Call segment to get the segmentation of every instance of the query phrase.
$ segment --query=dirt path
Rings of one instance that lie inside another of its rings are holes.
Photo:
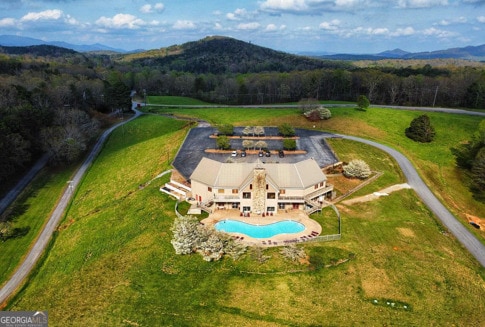
[[[359,197],[343,201],[342,200],[342,204],[349,205],[356,203],[366,202],[371,201],[377,199],[382,196],[386,196],[395,191],[397,191],[403,189],[408,189],[412,188],[406,183],[402,183],[404,184],[399,184],[393,185],[391,186],[374,193]]]

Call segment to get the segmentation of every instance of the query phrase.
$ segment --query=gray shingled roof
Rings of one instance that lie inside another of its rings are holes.
[[[277,185],[280,188],[288,189],[293,188],[306,188],[326,180],[326,177],[314,159],[308,159],[295,163],[276,163],[264,164],[260,162],[252,163],[223,163],[206,158],[202,158],[190,178],[216,188],[239,188],[246,179],[251,175],[256,167],[261,167],[266,169],[267,174]]]

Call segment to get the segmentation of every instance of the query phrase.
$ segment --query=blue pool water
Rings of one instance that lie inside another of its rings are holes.
[[[298,222],[290,220],[286,220],[274,223],[263,225],[257,225],[249,224],[241,221],[226,219],[228,220],[222,220],[215,224],[215,229],[219,231],[230,233],[241,233],[254,238],[269,238],[276,235],[281,234],[292,234],[300,232],[306,229],[304,225]]]

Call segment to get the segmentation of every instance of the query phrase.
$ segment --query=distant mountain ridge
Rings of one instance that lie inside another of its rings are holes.
[[[64,48],[73,50],[79,52],[107,51],[113,52],[124,53],[129,52],[123,49],[109,47],[98,43],[89,45],[77,45],[64,42],[60,41],[47,42],[40,39],[11,35],[0,35],[0,46],[17,47],[21,47],[43,45],[50,45]]]
[[[461,59],[479,61],[485,60],[485,43],[484,45],[452,48],[441,50],[426,52],[418,52],[414,53],[405,51],[401,49],[388,50],[377,54],[347,54],[343,53],[341,54],[321,55],[316,57],[323,59],[344,60],[370,60],[393,59]]]
[[[380,53],[374,54],[331,53],[326,51],[315,52],[301,52],[295,53],[295,55],[323,59],[354,61],[362,60],[401,59],[463,59],[481,61],[485,61],[485,44],[481,45],[451,48],[442,50],[423,52],[410,52],[400,49],[388,50]],[[123,54],[132,53],[158,53],[164,49],[128,51],[118,48],[114,48],[97,43],[89,45],[77,45],[60,41],[55,41],[49,42],[38,39],[27,37],[11,35],[0,35],[0,46],[19,47],[42,45],[50,45],[73,50],[79,52],[114,52]],[[200,46],[201,42],[205,42],[213,40],[219,40],[219,43],[238,42],[246,46],[259,48],[266,51],[274,51],[274,53],[290,55],[290,54],[262,47],[227,37],[219,36],[207,37],[198,41],[188,42],[181,45],[174,45],[170,47],[164,48],[167,53],[173,54],[173,49],[185,49],[184,52],[190,51],[190,48],[196,45]]]

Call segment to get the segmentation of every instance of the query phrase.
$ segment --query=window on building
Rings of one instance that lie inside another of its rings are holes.
[[[273,192],[268,192],[267,195],[267,199],[274,199],[276,198],[276,194]]]
[[[266,185],[266,190],[270,189],[269,188],[269,185],[267,183]]]
[[[283,210],[285,209],[285,203],[278,203],[278,209]]]
[[[218,189],[218,193],[224,193],[224,189]]]
[[[251,193],[249,192],[243,192],[243,199],[251,199]]]
[[[267,207],[267,212],[275,212],[275,207],[271,206]]]
[[[208,192],[212,192],[212,187],[208,187]]]
[[[249,206],[243,206],[243,212],[250,212],[250,210],[251,210]]]
[[[314,189],[317,189],[318,188],[318,184],[315,184],[314,187]]]
[[[232,189],[232,194],[238,194],[238,189]]]
[[[250,190],[254,189],[253,188],[253,185],[251,183],[249,186]]]
[[[232,208],[235,209],[237,209],[239,207],[239,203],[235,202],[232,203]]]
[[[281,195],[284,195],[285,194],[285,190],[283,189],[281,189],[280,192]]]
[[[320,185],[320,187],[323,187],[324,186],[324,182],[321,182]]]

